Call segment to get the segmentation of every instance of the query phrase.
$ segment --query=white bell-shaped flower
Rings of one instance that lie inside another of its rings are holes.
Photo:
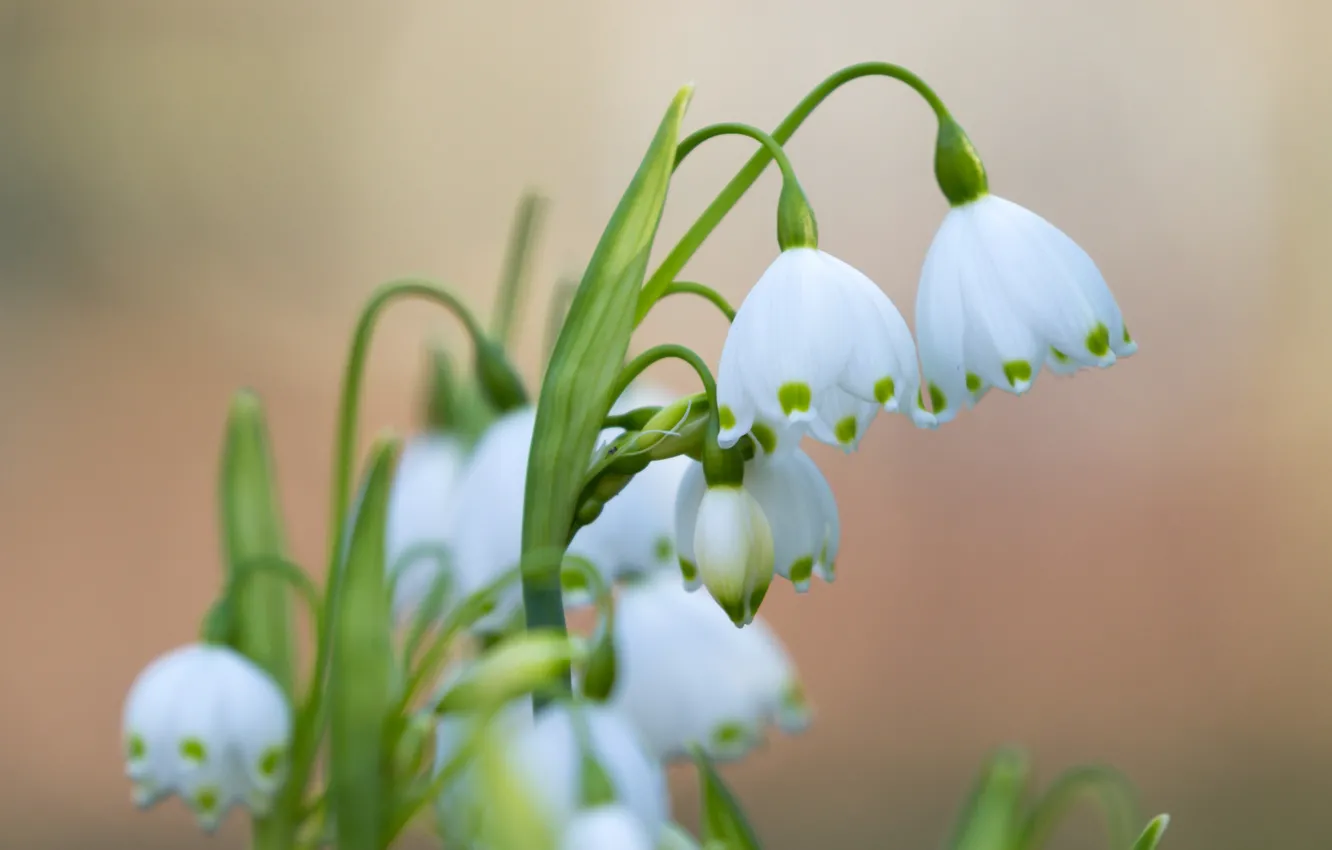
[[[774,575],[774,549],[773,530],[760,504],[744,485],[708,487],[701,464],[691,463],[680,486],[676,507],[676,542],[680,567],[687,589],[694,590],[703,585],[737,627],[751,623]]]
[[[657,850],[657,845],[650,837],[647,830],[630,809],[620,805],[607,805],[577,813],[566,829],[560,845],[561,850]]]
[[[452,436],[432,432],[409,440],[402,451],[389,498],[386,528],[386,563],[394,583],[393,608],[396,617],[409,617],[427,596],[437,581],[448,580],[452,551],[450,543],[451,518],[456,508],[460,480],[467,460],[464,444]]]
[[[133,783],[133,799],[142,807],[176,792],[192,807],[200,824],[211,832],[234,803],[246,805],[257,815],[266,814],[285,775],[291,732],[290,709],[280,688],[260,667],[228,647],[193,643],[158,658],[140,673],[127,695],[123,713],[123,731],[127,762],[126,773]]]
[[[836,502],[829,485],[813,460],[801,450],[769,456],[760,454],[745,464],[744,489],[758,507],[770,532],[774,572],[791,581],[798,593],[806,591],[813,575],[830,582],[835,578],[835,565],[840,539],[840,522]],[[701,464],[694,463],[685,475],[677,502],[677,543],[681,568],[687,588],[694,589],[706,582],[697,545],[700,538],[697,526],[703,499],[708,490]]]
[[[1075,242],[1040,216],[1003,198],[985,194],[950,209],[928,252],[922,272],[916,310],[921,362],[933,414],[939,423],[951,420],[962,406],[970,407],[991,387],[1019,394],[1028,390],[1043,365],[1060,374],[1091,366],[1105,367],[1137,350],[1116,302],[1094,262]]]
[[[530,407],[511,411],[493,423],[476,444],[462,477],[449,533],[453,546],[456,591],[451,598],[458,601],[482,589],[520,563],[522,520],[527,467],[535,421],[535,409]],[[476,624],[480,631],[495,631],[503,628],[521,605],[521,589],[515,582],[501,594],[495,609]]]
[[[724,345],[718,369],[717,386],[721,446],[728,447],[759,424],[767,441],[779,453],[794,446],[807,427],[820,441],[852,449],[879,409],[909,413],[922,424],[931,424],[930,414],[911,403],[920,384],[914,341],[903,317],[886,295],[859,270],[816,248],[792,248],[782,252],[753,287],[738,310]]]
[[[676,562],[674,539],[674,507],[681,480],[690,463],[687,457],[679,456],[654,462],[636,475],[623,490],[607,502],[596,520],[578,531],[569,548],[570,554],[581,556],[592,562],[609,582],[626,575],[645,574],[659,569],[672,567]],[[641,407],[669,405],[676,398],[665,391],[649,386],[631,386],[611,409],[612,413],[624,413]],[[605,429],[599,438],[603,444],[620,436],[622,429]],[[566,594],[566,605],[576,605],[588,601],[585,594]]]
[[[618,600],[613,630],[618,662],[616,683],[607,704],[623,713],[636,726],[649,750],[661,760],[685,757],[694,744],[716,759],[740,758],[762,740],[767,725],[774,722],[787,731],[798,731],[806,725],[809,713],[795,670],[782,644],[759,617],[746,628],[737,630],[717,605],[703,595],[686,592],[678,578],[663,572],[626,586]]]

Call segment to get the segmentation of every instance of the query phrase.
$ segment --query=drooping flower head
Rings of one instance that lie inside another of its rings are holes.
[[[952,206],[929,249],[922,271],[916,311],[921,362],[931,409],[938,422],[950,421],[963,406],[970,407],[992,387],[1016,394],[1027,392],[1043,366],[1063,375],[1091,366],[1105,367],[1137,350],[1119,308],[1102,275],[1087,253],[1063,232],[1033,212],[990,193],[982,164],[960,127],[946,121],[941,125],[940,148],[935,160],[940,183]],[[923,392],[916,409],[925,403]]]
[[[686,756],[694,744],[717,759],[739,758],[762,740],[767,724],[774,722],[787,731],[799,731],[808,721],[808,710],[794,668],[779,640],[758,617],[746,628],[737,630],[723,611],[706,596],[685,591],[676,575],[660,573],[626,586],[619,597],[614,632],[619,672],[608,704],[633,722],[653,756],[663,760]]]
[[[769,452],[793,448],[804,431],[831,445],[853,450],[879,410],[907,412],[928,425],[931,416],[910,403],[919,385],[915,345],[905,321],[890,299],[865,274],[816,247],[792,247],[780,253],[740,305],[723,347],[717,378],[721,446],[729,447],[750,431]]]
[[[281,689],[262,669],[229,647],[193,643],[158,658],[140,673],[127,695],[122,718],[127,776],[132,780],[134,801],[145,807],[174,792],[189,803],[201,825],[207,830],[215,829],[231,806],[240,803],[260,817],[268,811],[285,774],[291,733],[290,709]]]

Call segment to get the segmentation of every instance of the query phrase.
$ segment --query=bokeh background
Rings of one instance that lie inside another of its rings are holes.
[[[849,62],[885,58],[915,68],[941,92],[986,157],[995,190],[1043,213],[1088,248],[1112,283],[1142,351],[1109,371],[1042,381],[1022,400],[996,394],[940,432],[916,432],[900,417],[881,418],[857,456],[819,452],[843,506],[841,579],[798,599],[784,585],[764,607],[802,667],[818,722],[728,770],[771,849],[938,847],[983,755],[1002,742],[1027,746],[1045,780],[1072,763],[1109,760],[1136,778],[1147,812],[1172,811],[1171,849],[1327,848],[1332,828],[1332,502],[1328,368],[1332,363],[1332,157],[1332,6],[1315,0],[987,0],[796,3],[779,0],[380,2],[217,0],[2,0],[0,25],[0,847],[240,847],[246,838],[239,817],[205,840],[176,802],[138,815],[121,774],[118,733],[122,694],[146,660],[193,635],[219,580],[213,483],[224,412],[233,388],[255,386],[269,404],[294,551],[306,564],[321,562],[334,405],[343,352],[358,305],[374,284],[411,272],[442,278],[489,306],[516,198],[530,185],[552,198],[519,356],[528,376],[538,375],[545,304],[555,279],[579,272],[674,90],[697,83],[688,126],[735,119],[770,127],[821,77]],[[865,79],[834,96],[789,147],[819,216],[825,247],[868,271],[911,317],[920,260],[946,207],[931,182],[931,115],[903,86]],[[421,307],[391,314],[376,342],[364,422],[409,432],[417,422],[425,337],[455,330]],[[738,303],[772,256],[776,176],[768,173],[689,267]],[[661,254],[752,150],[746,140],[708,144],[675,180],[658,246]],[[701,303],[676,298],[656,312],[634,342],[684,341],[714,360],[725,329]],[[1087,813],[1058,834],[1059,847],[1103,847],[1096,819]],[[681,773],[675,794],[686,821],[695,811],[693,782]],[[687,375],[666,370],[661,379],[687,390]]]

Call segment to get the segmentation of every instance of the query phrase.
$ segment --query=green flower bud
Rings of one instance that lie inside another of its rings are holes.
[[[567,680],[575,651],[567,636],[552,630],[538,630],[519,633],[500,641],[472,666],[445,692],[437,707],[437,713],[449,713],[493,710],[524,694],[545,691]]]
[[[475,368],[477,380],[485,397],[497,412],[502,413],[527,405],[527,393],[521,378],[509,362],[502,347],[493,341],[478,339],[476,343]]]

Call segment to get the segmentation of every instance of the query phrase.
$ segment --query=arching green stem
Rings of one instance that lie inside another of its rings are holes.
[[[690,294],[702,297],[714,305],[717,309],[723,313],[729,322],[733,322],[735,317],[735,310],[723,296],[715,290],[701,283],[685,281],[673,281],[665,289],[658,300],[674,295],[683,294]]]
[[[243,562],[237,565],[231,581],[232,586],[228,591],[232,595],[252,576],[260,573],[276,576],[284,581],[300,594],[307,607],[316,634],[322,634],[323,616],[323,605],[320,592],[306,572],[299,566],[283,558],[272,556],[258,558]]]
[[[1079,799],[1086,797],[1099,801],[1104,812],[1109,838],[1109,847],[1116,848],[1130,846],[1138,820],[1132,787],[1124,776],[1110,767],[1092,765],[1069,770],[1056,780],[1034,807],[1022,825],[1020,837],[1016,847],[1020,850],[1039,850],[1046,842],[1057,825]]]
[[[712,410],[716,411],[716,386],[710,369],[698,354],[685,346],[674,344],[663,344],[651,348],[632,359],[619,373],[609,395],[612,401],[619,398],[632,382],[649,367],[660,360],[672,358],[682,360],[696,372],[702,384]]]
[[[754,183],[774,157],[766,147],[753,155],[750,159],[704,211],[670,252],[642,289],[637,312],[637,322],[641,320],[716,227]],[[923,97],[936,115],[942,120],[949,119],[948,111],[936,93],[918,76],[901,66],[880,62],[867,62],[849,66],[830,75],[805,96],[770,135],[778,144],[785,144],[818,106],[840,87],[851,81],[868,76],[884,76],[903,82]]]

